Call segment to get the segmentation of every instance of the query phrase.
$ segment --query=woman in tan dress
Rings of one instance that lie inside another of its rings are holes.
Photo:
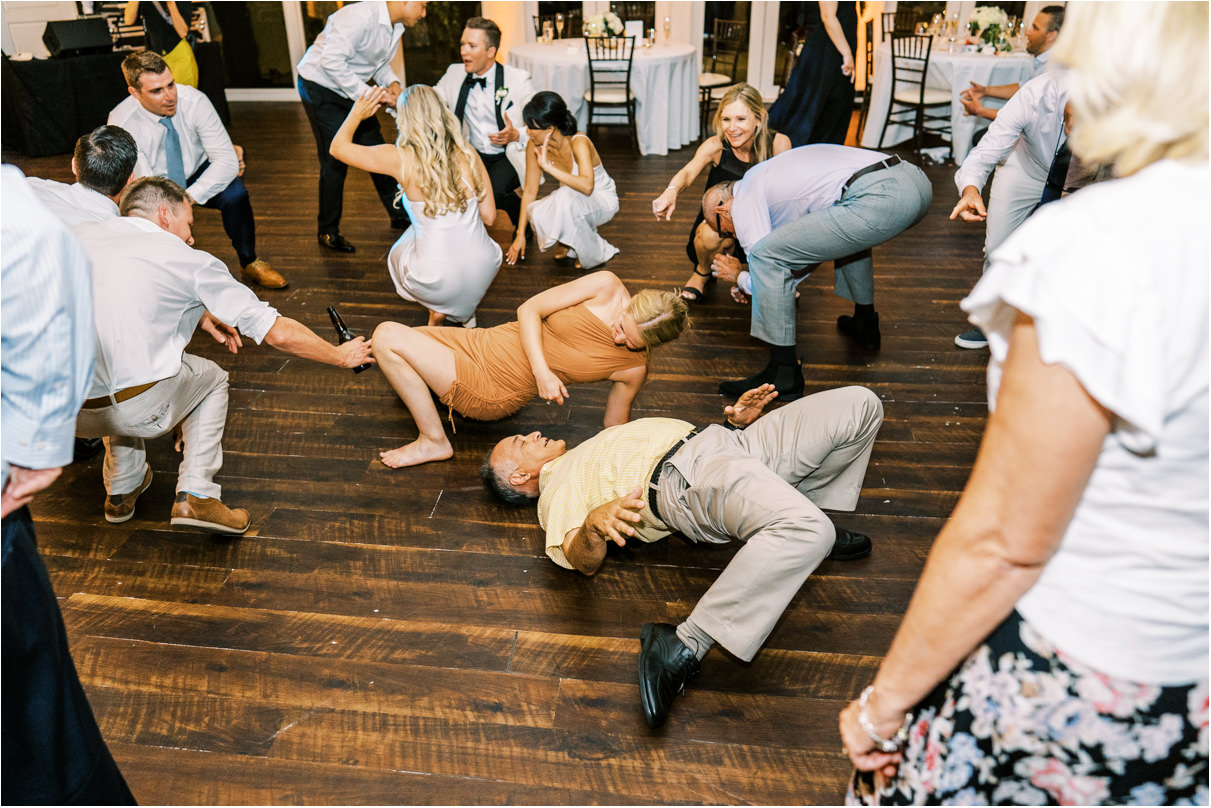
[[[466,416],[480,420],[497,420],[516,412],[536,395],[551,403],[564,404],[570,384],[607,380],[613,383],[606,402],[604,426],[628,422],[633,399],[647,377],[648,350],[677,337],[689,323],[686,305],[674,294],[646,289],[632,297],[620,280],[610,271],[600,271],[539,293],[518,307],[518,321],[487,329],[413,328],[392,322],[381,323],[373,334],[377,362],[415,420],[420,434],[414,442],[379,454],[385,464],[396,468],[447,459],[454,453],[429,390],[438,395],[441,403]]]

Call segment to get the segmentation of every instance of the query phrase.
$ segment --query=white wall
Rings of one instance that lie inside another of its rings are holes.
[[[0,45],[5,53],[11,55],[22,52],[27,52],[42,57],[50,56],[42,41],[42,36],[47,21],[73,19],[77,17],[76,2],[0,2]]]

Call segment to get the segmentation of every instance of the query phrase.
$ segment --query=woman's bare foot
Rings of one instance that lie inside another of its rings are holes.
[[[420,436],[413,442],[392,450],[380,452],[380,458],[385,465],[392,468],[400,468],[449,459],[454,454],[449,440],[444,438],[439,442]]]

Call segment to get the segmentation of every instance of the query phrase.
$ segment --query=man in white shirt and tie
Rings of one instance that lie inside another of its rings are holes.
[[[393,108],[403,87],[390,64],[397,53],[405,27],[414,25],[425,17],[427,2],[385,2],[381,0],[366,0],[344,6],[329,16],[325,26],[298,64],[298,90],[316,141],[320,168],[317,232],[320,246],[339,252],[352,253],[356,248],[339,233],[343,204],[343,188],[348,166],[328,153],[332,140],[351,110],[354,101],[369,89],[371,80],[389,92],[385,102]],[[395,179],[386,175],[371,173],[370,177],[395,229],[404,230],[410,225],[406,212],[394,202],[399,187]],[[352,137],[356,144],[369,147],[385,144],[377,119],[371,116],[360,123]]]
[[[118,197],[132,178],[138,155],[137,145],[129,133],[120,127],[104,125],[77,139],[71,165],[78,182],[70,184],[32,177],[27,178],[28,184],[43,205],[69,228],[86,221],[97,221],[119,216]]]
[[[501,64],[495,60],[502,34],[496,23],[484,17],[474,17],[468,20],[460,40],[461,63],[452,64],[434,88],[463,125],[463,133],[482,159],[491,181],[497,209],[508,213],[515,226],[519,220],[521,199],[516,191],[524,180],[526,132],[521,111],[536,92],[527,71]]]
[[[166,177],[149,176],[134,181],[122,196],[121,217],[78,225],[74,232],[91,260],[97,360],[91,386],[75,424],[78,437],[105,437],[104,481],[107,495],[104,506],[105,520],[116,524],[132,518],[137,498],[152,484],[143,441],[177,430],[182,455],[170,523],[220,533],[240,534],[248,530],[249,512],[224,506],[214,477],[223,463],[221,442],[226,420],[228,393],[227,373],[214,362],[184,352],[198,325],[235,354],[242,345],[241,334],[295,356],[349,369],[370,361],[370,343],[360,337],[335,347],[298,322],[282,315],[233,278],[221,261],[192,247],[192,206],[187,193]]]
[[[136,176],[164,176],[185,188],[195,203],[220,211],[224,228],[236,252],[245,278],[268,289],[280,289],[288,284],[287,280],[256,255],[255,222],[247,190],[239,176],[239,161],[229,136],[212,104],[205,94],[190,86],[177,84],[164,59],[152,50],[130,53],[121,65],[131,95],[111,111],[107,123],[122,127],[133,136],[139,148]]]

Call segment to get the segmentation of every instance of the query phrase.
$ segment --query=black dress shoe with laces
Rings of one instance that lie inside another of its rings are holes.
[[[840,333],[854,342],[862,349],[876,351],[881,348],[881,334],[879,329],[877,312],[869,317],[860,318],[848,315],[842,315],[837,318],[837,328]]]
[[[319,245],[337,252],[350,253],[355,252],[356,248],[341,235],[338,233],[328,233],[324,234],[319,234],[318,239]]]
[[[844,561],[855,560],[869,556],[872,550],[872,543],[870,538],[866,535],[852,532],[840,527],[835,527],[836,537],[834,547],[826,559]]]
[[[650,728],[656,729],[664,723],[673,700],[700,671],[700,663],[693,651],[677,637],[675,626],[663,623],[649,623],[643,625],[641,632],[641,648],[639,656],[639,686],[645,720]]]
[[[777,364],[771,362],[766,368],[753,376],[739,380],[721,382],[718,387],[720,394],[737,397],[750,390],[768,383],[774,385],[778,393],[778,401],[787,402],[797,400],[804,395],[805,383],[800,364]]]

